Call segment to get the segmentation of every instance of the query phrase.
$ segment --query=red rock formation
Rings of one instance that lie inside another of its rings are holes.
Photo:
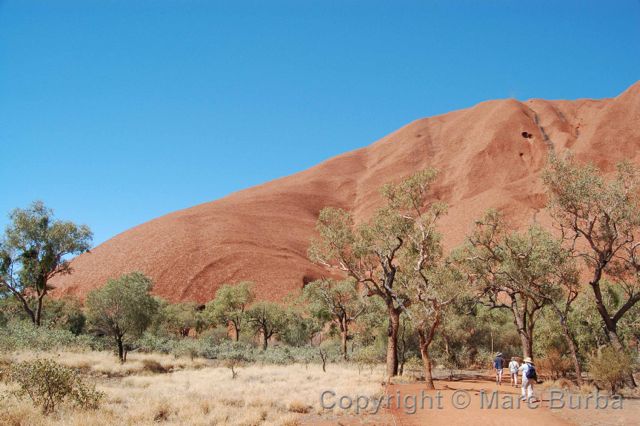
[[[535,99],[524,102],[505,100],[483,102],[471,108],[413,122],[367,147],[335,157],[303,172],[236,193],[221,199],[169,214],[128,230],[73,260],[74,274],[55,279],[56,294],[75,294],[80,296],[122,273],[138,270],[148,274],[155,282],[155,293],[172,301],[186,300],[209,301],[221,284],[247,280],[255,281],[259,298],[278,299],[302,287],[304,281],[319,276],[324,271],[308,261],[306,253],[319,210],[328,205],[352,210],[357,220],[365,219],[380,202],[379,187],[386,182],[400,179],[424,167],[433,166],[441,171],[435,194],[450,205],[450,212],[441,222],[447,248],[461,243],[476,219],[489,207],[505,210],[515,224],[525,225],[537,220],[547,224],[548,218],[544,211],[545,197],[540,174],[550,150],[562,153],[569,149],[581,160],[593,162],[607,170],[612,170],[616,162],[626,159],[640,164],[640,81],[616,98],[599,100],[549,101]]]

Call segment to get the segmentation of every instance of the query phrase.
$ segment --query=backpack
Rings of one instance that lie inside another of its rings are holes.
[[[525,375],[527,379],[537,380],[537,374],[535,368],[532,364],[529,364],[528,367],[529,367],[526,372],[526,375]]]

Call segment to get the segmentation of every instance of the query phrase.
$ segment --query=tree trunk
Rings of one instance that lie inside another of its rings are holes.
[[[400,321],[400,310],[394,307],[392,302],[388,305],[389,321],[388,334],[386,368],[387,377],[392,377],[397,375],[398,371],[398,350],[397,346]]]
[[[126,361],[124,351],[124,347],[123,343],[122,338],[121,336],[116,336],[116,341],[118,349],[118,357],[121,363],[123,363]]]
[[[35,315],[35,325],[39,327],[41,324],[42,313],[43,303],[43,296],[45,295],[42,295],[38,297],[37,305]]]
[[[568,326],[567,321],[565,314],[561,311],[556,306],[552,304],[552,306],[559,318],[561,326],[562,332],[569,348],[576,376],[577,384],[582,385],[583,384],[582,375],[582,371],[578,356],[578,350],[572,333]]]
[[[268,344],[268,340],[269,338],[267,333],[265,332],[263,332],[263,350],[267,350]]]
[[[520,337],[523,354],[524,357],[529,357],[533,359],[532,343],[532,339],[527,334],[526,330],[518,330],[519,335]]]
[[[239,341],[240,331],[240,327],[234,324],[235,336],[235,341],[237,342]]]
[[[425,382],[427,389],[431,390],[435,389],[432,372],[432,365],[429,353],[429,346],[431,342],[427,337],[423,331],[419,331],[418,334],[419,338],[419,342],[421,357],[422,358],[425,377]]]
[[[348,359],[347,350],[348,328],[347,324],[345,320],[343,320],[341,326],[340,325],[341,333],[341,348],[344,361]]]
[[[514,322],[516,326],[521,342],[522,351],[524,357],[529,357],[533,359],[532,343],[532,335],[528,334],[528,329],[524,315],[524,314],[519,311],[515,304],[513,304],[511,309],[514,317]],[[515,297],[511,295],[512,299]],[[522,307],[519,309],[523,309]]]
[[[625,351],[617,332],[617,323],[610,315],[604,303],[599,283],[599,278],[600,276],[599,271],[596,271],[596,277],[590,284],[595,295],[597,309],[604,323],[608,338],[613,348],[618,351]],[[633,388],[637,387],[633,374],[629,374],[625,381],[626,386]]]

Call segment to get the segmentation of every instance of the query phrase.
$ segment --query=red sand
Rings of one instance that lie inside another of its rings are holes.
[[[506,383],[499,387],[491,380],[480,378],[473,379],[468,378],[458,381],[436,380],[436,391],[427,391],[423,382],[408,384],[391,385],[384,390],[384,395],[391,396],[390,409],[380,409],[376,414],[363,409],[359,415],[338,413],[328,411],[320,415],[314,414],[304,417],[301,422],[303,425],[326,426],[338,424],[351,426],[360,425],[400,425],[404,426],[435,425],[447,426],[452,425],[470,426],[479,424],[496,426],[529,425],[533,426],[596,425],[624,425],[637,424],[637,420],[640,415],[640,402],[636,399],[624,399],[620,405],[614,406],[611,399],[604,408],[604,395],[597,408],[593,394],[588,400],[589,394],[572,393],[571,402],[568,395],[561,397],[556,394],[552,403],[550,390],[543,390],[541,386],[536,386],[535,393],[540,399],[531,406],[519,401],[520,388],[513,388]],[[400,393],[400,405],[397,404],[396,393]],[[468,401],[468,406],[454,405],[454,401],[459,405]],[[559,408],[562,400],[565,404],[563,408]],[[353,399],[355,404],[356,396],[348,395]],[[432,404],[430,407],[428,397],[431,397]],[[427,396],[422,404],[423,394]],[[438,400],[437,393],[441,394]]]
[[[502,208],[517,225],[526,225],[535,220],[548,224],[548,217],[542,209],[545,203],[545,195],[539,176],[550,150],[562,153],[569,149],[581,160],[593,162],[607,170],[612,170],[616,162],[626,159],[640,164],[640,81],[616,98],[599,100],[556,101],[532,100],[521,102],[512,99],[483,102],[469,109],[415,121],[369,146],[331,159],[303,172],[233,194],[222,199],[172,213],[135,227],[111,239],[73,261],[74,274],[53,280],[57,295],[68,294],[82,295],[123,273],[138,270],[148,274],[155,282],[155,293],[172,301],[189,300],[204,302],[210,300],[221,284],[248,280],[255,281],[259,298],[279,299],[302,286],[304,281],[319,277],[324,271],[307,260],[306,253],[319,210],[328,205],[353,210],[357,220],[365,219],[380,202],[379,187],[386,182],[400,179],[422,168],[433,166],[441,171],[435,194],[450,205],[450,212],[441,222],[447,248],[461,243],[477,218],[488,208]],[[531,138],[523,137],[522,132],[530,132]]]

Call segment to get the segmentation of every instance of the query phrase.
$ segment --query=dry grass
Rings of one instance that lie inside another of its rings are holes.
[[[170,355],[154,354],[130,354],[126,363],[121,364],[113,354],[106,352],[19,352],[9,355],[12,361],[17,362],[39,358],[49,358],[66,366],[77,369],[90,376],[103,377],[126,377],[131,375],[165,373],[185,369],[198,369],[212,364],[211,361],[186,358],[176,358]]]
[[[97,383],[97,389],[106,393],[102,407],[95,411],[80,411],[67,407],[46,418],[26,401],[21,402],[10,398],[2,401],[3,408],[0,412],[0,424],[15,425],[103,425],[107,424],[138,425],[164,424],[221,425],[296,425],[300,417],[307,413],[321,413],[320,392],[329,389],[345,395],[364,394],[373,395],[380,391],[381,371],[359,374],[355,366],[329,365],[325,374],[319,365],[260,366],[252,365],[241,368],[237,377],[233,380],[228,368],[201,360],[179,359],[163,355],[131,354],[128,362],[122,366],[111,354],[94,352],[49,354],[50,357],[68,366],[80,369]],[[18,353],[11,356],[13,361],[35,358],[44,354]],[[7,390],[7,386],[0,383],[0,393]]]

